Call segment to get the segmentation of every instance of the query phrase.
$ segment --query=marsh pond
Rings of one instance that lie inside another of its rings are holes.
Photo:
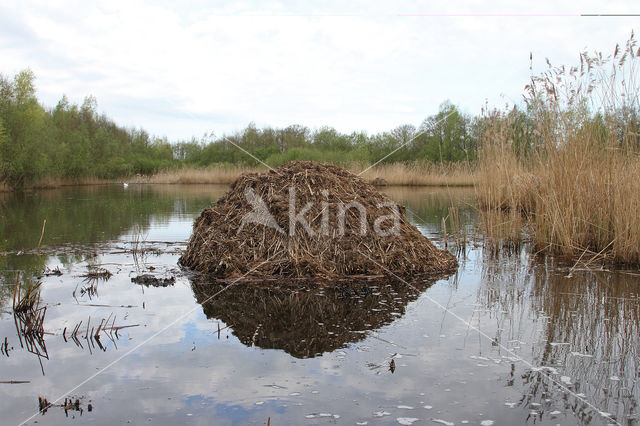
[[[406,208],[409,220],[440,248],[446,247],[442,221],[455,206],[464,237],[447,235],[447,247],[458,257],[458,272],[446,279],[408,284],[383,281],[355,289],[343,282],[316,286],[266,285],[204,285],[198,276],[177,266],[197,216],[226,192],[227,186],[199,185],[137,185],[131,184],[0,194],[0,407],[2,424],[247,424],[266,425],[329,424],[502,425],[525,424],[639,424],[640,275],[639,271],[576,266],[538,255],[525,243],[510,250],[489,249],[478,226],[472,189],[383,188],[389,197]]]

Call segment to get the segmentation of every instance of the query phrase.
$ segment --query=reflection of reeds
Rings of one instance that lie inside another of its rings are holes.
[[[551,284],[542,276],[536,279],[534,293],[540,300],[542,309],[553,318],[546,330],[546,342],[563,342],[567,345],[547,345],[540,355],[543,362],[562,362],[565,366],[565,374],[571,377],[576,391],[588,394],[590,401],[598,401],[601,410],[613,412],[619,420],[638,414],[633,407],[640,399],[640,390],[635,386],[640,366],[640,302],[637,297],[637,280],[631,280],[623,275],[590,271],[574,273],[572,278],[559,276]],[[581,282],[580,293],[575,290],[575,281]]]
[[[450,206],[448,210],[447,216],[442,219],[442,225],[444,234],[445,248],[447,248],[450,239],[455,245],[456,254],[459,255],[465,252],[467,245],[467,233],[463,225],[461,225],[459,209],[457,206]],[[449,230],[447,230],[447,224],[449,224]]]
[[[131,251],[136,269],[138,272],[141,268],[141,264],[144,267],[146,261],[146,257],[147,253],[155,249],[144,247],[146,243],[146,238],[144,235],[142,226],[138,224],[136,227],[136,232],[133,238]]]
[[[89,317],[85,329],[81,329],[83,321],[78,322],[74,327],[70,329],[69,335],[69,339],[79,347],[84,348],[81,341],[86,341],[89,351],[92,352],[92,348],[98,347],[102,352],[107,350],[101,340],[101,336],[105,335],[114,345],[117,348],[116,342],[119,338],[119,331],[125,328],[135,327],[139,324],[116,326],[116,317],[112,312],[108,317],[101,320],[97,327],[91,325],[91,317]],[[63,338],[67,343],[67,327],[63,331]]]
[[[88,272],[80,276],[84,278],[83,283],[79,291],[81,297],[87,295],[91,299],[98,296],[98,283],[101,281],[108,281],[112,277],[112,273],[105,268],[90,266]],[[75,299],[78,289],[77,285],[72,294]]]
[[[69,411],[74,411],[79,412],[81,416],[84,410],[82,407],[80,399],[76,398],[75,400],[72,398],[65,398],[64,403],[60,404],[55,404],[48,401],[46,397],[40,395],[38,399],[39,410],[42,415],[46,413],[49,408],[54,407],[59,407],[63,409],[67,418],[69,415]],[[87,411],[92,411],[93,407],[90,402],[87,406]]]
[[[519,253],[522,248],[525,241],[525,227],[526,221],[520,213],[514,210],[499,210],[481,209],[479,213],[479,222],[483,235],[488,236],[485,239],[485,250],[494,255],[503,254],[514,254]]]
[[[9,351],[13,349],[12,347],[10,348],[9,346],[8,339],[6,336],[4,340],[0,345],[0,353],[8,357],[9,355]]]
[[[34,310],[34,308],[38,306],[40,301],[40,292],[39,294],[40,283],[33,285],[29,285],[24,291],[20,283],[20,274],[18,272],[14,289],[13,304],[13,312],[26,312]]]
[[[97,280],[101,280],[106,281],[110,279],[112,275],[110,271],[105,268],[95,267],[90,267],[87,273],[80,276],[86,279],[84,281]]]
[[[503,346],[515,341],[519,347],[523,340],[531,344],[533,364],[541,368],[533,368],[522,374],[523,395],[520,404],[525,407],[531,403],[542,404],[540,410],[545,411],[545,400],[552,399],[555,404],[565,401],[565,408],[585,420],[598,415],[584,400],[588,401],[602,411],[613,413],[619,423],[625,423],[636,415],[636,407],[640,397],[640,390],[636,385],[640,364],[640,300],[637,296],[638,279],[629,274],[574,270],[571,277],[549,258],[546,264],[530,264],[528,258],[510,257],[508,262],[487,261],[483,274],[483,284],[478,295],[478,301],[490,311],[496,322],[496,338]],[[566,393],[559,388],[558,382],[567,387],[575,394]],[[562,375],[569,379],[564,382],[559,379]],[[574,394],[587,395],[579,398]],[[511,376],[511,385],[516,378]]]
[[[26,289],[23,290],[20,284],[20,275],[18,274],[15,285],[13,303],[13,314],[17,332],[21,346],[37,356],[44,376],[44,373],[41,358],[49,358],[44,339],[44,329],[43,325],[46,312],[46,307],[40,307],[40,283],[33,285],[25,285]]]

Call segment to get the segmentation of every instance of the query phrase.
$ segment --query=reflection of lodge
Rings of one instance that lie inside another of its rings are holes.
[[[406,305],[417,298],[432,282],[420,282],[410,285],[396,281],[380,279],[376,280],[354,280],[335,282],[314,282],[309,285],[293,285],[289,283],[239,282],[231,286],[218,296],[210,297],[225,287],[219,282],[193,282],[192,287],[198,302],[203,305],[203,310],[207,318],[217,318],[231,326],[234,335],[246,346],[254,345],[266,349],[280,349],[297,358],[313,357],[342,347],[347,344],[364,339],[366,331],[380,328],[403,315]]]

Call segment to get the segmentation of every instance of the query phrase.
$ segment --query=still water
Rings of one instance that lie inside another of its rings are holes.
[[[0,381],[1,424],[268,424],[458,424],[635,424],[639,423],[640,273],[636,271],[586,270],[532,255],[526,245],[519,252],[499,253],[483,249],[483,237],[476,227],[472,190],[386,188],[389,197],[408,207],[410,220],[438,245],[443,247],[442,217],[457,205],[468,244],[459,253],[460,266],[457,275],[432,283],[377,283],[375,287],[353,291],[348,286],[330,285],[316,288],[233,286],[212,297],[219,289],[199,283],[197,277],[179,269],[177,261],[188,240],[194,218],[227,190],[225,186],[128,186],[74,188],[21,194],[0,194]],[[40,296],[38,316],[44,334],[23,334],[31,319],[14,314],[13,303],[16,280],[22,294],[41,283],[31,294]],[[131,281],[144,273],[166,280],[165,286],[142,285]],[[39,396],[54,404],[39,414]]]

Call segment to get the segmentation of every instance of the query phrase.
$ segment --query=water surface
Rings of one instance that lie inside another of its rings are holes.
[[[333,285],[322,288],[236,286],[226,289],[204,284],[178,267],[176,262],[189,237],[194,218],[227,190],[223,185],[128,186],[74,188],[0,196],[0,302],[0,343],[8,343],[8,355],[0,355],[0,380],[29,382],[0,385],[3,424],[65,424],[76,422],[99,424],[267,424],[370,424],[636,424],[638,415],[639,277],[638,271],[583,270],[559,263],[552,258],[533,258],[526,245],[517,253],[501,254],[483,250],[482,235],[477,232],[471,190],[391,188],[385,190],[394,200],[407,206],[411,222],[443,248],[442,218],[456,205],[467,239],[457,275],[436,282],[402,283],[381,282],[370,288]],[[18,338],[23,325],[12,309],[16,278],[24,290],[39,283],[45,333],[41,342]],[[130,281],[143,273],[177,280],[166,287],[143,286]],[[38,397],[61,404],[67,398],[79,401],[79,408],[54,406],[38,414]],[[86,324],[94,330],[107,321],[119,331],[102,332],[98,342],[86,335]],[[112,276],[86,277],[107,270]],[[457,250],[449,234],[448,249]],[[46,220],[41,247],[36,249]],[[75,339],[69,337],[79,323]]]

